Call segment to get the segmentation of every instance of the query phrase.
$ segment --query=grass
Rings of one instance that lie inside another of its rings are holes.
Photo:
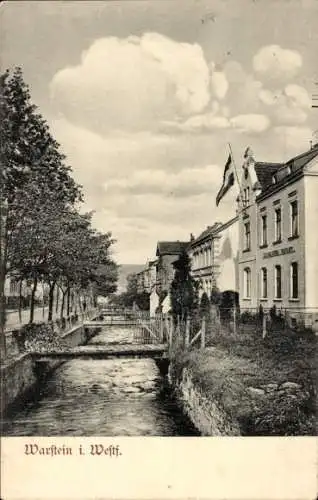
[[[174,378],[180,378],[183,367],[187,367],[191,372],[194,381],[204,394],[215,401],[230,417],[238,422],[243,435],[317,435],[317,409],[316,405],[317,387],[317,340],[314,335],[275,334],[263,340],[259,334],[251,333],[232,336],[219,335],[210,339],[210,347],[203,350],[195,349],[185,351],[179,348],[174,354]],[[300,388],[283,389],[280,385],[286,382],[298,383]],[[269,390],[268,384],[277,384],[277,390]],[[250,387],[262,390],[253,392]]]

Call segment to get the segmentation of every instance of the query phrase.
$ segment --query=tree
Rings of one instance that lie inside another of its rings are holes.
[[[210,313],[211,304],[207,294],[204,292],[201,298],[200,305],[200,311],[202,316],[208,317]]]
[[[150,306],[150,297],[149,293],[145,290],[141,291],[138,286],[138,279],[136,273],[132,273],[127,276],[127,287],[125,292],[119,295],[112,300],[123,307],[131,307],[135,304],[142,310],[149,310]]]
[[[195,312],[198,306],[198,285],[191,275],[191,261],[186,251],[183,251],[178,260],[173,264],[175,269],[174,279],[173,280],[170,289],[172,312],[175,322],[179,317],[180,321],[184,321]]]
[[[107,297],[117,291],[118,271],[118,267],[116,263],[111,260],[106,264],[99,264],[94,272],[93,281],[94,297],[97,298],[98,296]]]
[[[48,125],[32,103],[28,86],[24,82],[21,69],[17,68],[11,73],[7,70],[0,78],[0,129],[1,143],[0,147],[1,179],[1,196],[0,200],[1,220],[1,257],[0,261],[1,341],[2,351],[5,351],[4,325],[5,321],[5,307],[4,284],[8,268],[11,241],[16,228],[24,224],[24,208],[32,204],[35,199],[44,199],[44,192],[49,191],[54,194],[56,200],[62,200],[66,203],[73,203],[81,198],[80,190],[70,175],[70,168],[64,164],[65,157],[60,153],[58,144],[50,134]],[[38,215],[34,212],[33,217]]]
[[[215,286],[212,287],[212,288],[210,300],[213,305],[217,306],[220,304],[221,298],[221,293],[217,287]]]
[[[110,293],[115,290],[117,278],[117,268],[110,256],[110,248],[114,241],[109,233],[101,233],[92,228],[92,214],[79,214],[79,204],[82,200],[81,187],[71,178],[71,168],[65,164],[66,157],[60,152],[59,145],[52,136],[46,122],[32,102],[28,86],[24,82],[21,69],[17,68],[11,73],[7,70],[0,78],[1,186],[1,260],[0,264],[1,332],[2,351],[5,351],[5,338],[4,333],[5,313],[4,281],[8,273],[18,278],[21,282],[26,279],[32,283],[30,322],[33,321],[34,302],[37,286],[40,281],[49,285],[49,320],[52,318],[54,291],[57,286],[62,290],[62,316],[66,302],[68,316],[73,305],[79,303],[81,296],[93,300],[99,292]]]

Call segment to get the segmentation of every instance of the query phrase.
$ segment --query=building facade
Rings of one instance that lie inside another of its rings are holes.
[[[164,293],[168,293],[170,289],[171,282],[173,281],[174,275],[175,270],[173,264],[184,251],[186,251],[189,245],[189,242],[174,241],[172,242],[158,242],[156,252],[157,259],[156,266],[156,282],[157,292],[159,296]]]
[[[210,298],[213,287],[221,291],[230,290],[238,292],[238,218],[237,216],[223,224],[218,222],[208,228],[200,234],[198,238],[192,239],[188,252],[192,262],[192,274],[194,278],[200,282],[199,294],[200,298],[205,292]]]
[[[10,275],[7,275],[5,280],[4,287],[4,292],[6,303],[6,308],[18,308],[20,301],[20,294],[21,296],[21,306],[24,307],[30,304],[30,298],[32,291],[32,282],[27,280],[19,280],[14,274]],[[43,303],[43,301],[47,302],[48,296],[48,285],[45,283],[40,281],[38,284],[35,295],[36,302]]]
[[[247,154],[242,169],[241,184],[242,194],[238,200],[239,236],[239,274],[240,304],[241,308],[257,308],[261,305],[265,308],[272,308],[305,311],[318,311],[318,234],[314,227],[318,221],[318,146],[317,144],[308,151],[284,163],[270,163],[256,162],[251,152]]]

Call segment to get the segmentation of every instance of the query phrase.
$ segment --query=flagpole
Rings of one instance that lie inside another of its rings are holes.
[[[230,143],[228,143],[229,148],[231,157],[233,162],[234,169],[237,181],[239,188],[241,200],[243,203],[243,196],[241,184],[239,180],[238,174],[237,171],[236,164],[234,158],[233,152]]]

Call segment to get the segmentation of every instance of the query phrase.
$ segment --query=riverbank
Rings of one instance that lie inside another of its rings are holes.
[[[39,334],[28,343],[27,343],[25,351],[8,358],[1,368],[1,396],[0,415],[3,416],[9,412],[14,411],[17,406],[23,406],[24,402],[30,400],[36,392],[39,385],[58,367],[64,362],[57,360],[53,360],[43,363],[36,362],[33,358],[32,351],[35,347],[39,350],[45,350],[49,344],[53,345],[55,349],[72,347],[84,344],[93,336],[97,334],[101,329],[97,327],[91,332],[89,338],[84,325],[79,325],[75,326],[66,332],[58,335],[48,330],[48,325],[38,325]],[[50,342],[53,338],[54,343]]]
[[[169,378],[184,409],[200,432],[204,435],[280,436],[287,435],[316,435],[317,431],[316,413],[317,340],[314,335],[294,336],[281,334],[264,340],[256,334],[236,336],[221,336],[212,338],[210,347],[202,350],[197,349],[187,350],[177,349],[172,353],[169,371]]]

